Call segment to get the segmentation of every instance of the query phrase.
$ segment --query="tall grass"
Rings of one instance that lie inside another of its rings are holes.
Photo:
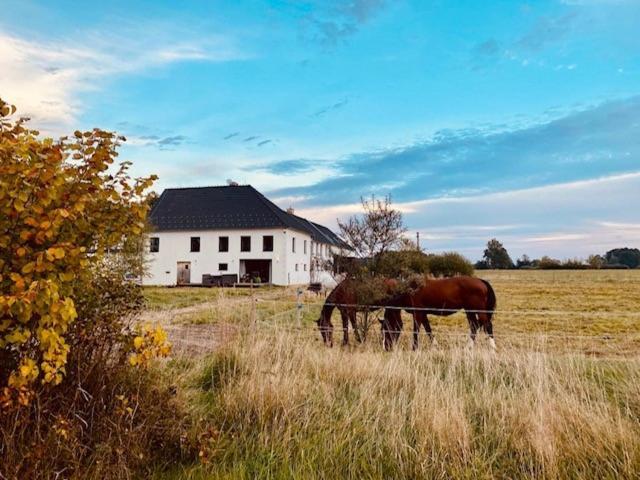
[[[191,363],[184,380],[189,391],[194,415],[213,427],[211,438],[203,448],[209,463],[162,474],[187,478],[637,478],[640,467],[640,360],[605,360],[569,355],[553,355],[503,348],[497,355],[480,345],[473,352],[458,348],[426,348],[418,353],[402,349],[387,354],[376,345],[327,349],[311,336],[283,331],[273,333],[247,330],[222,350],[212,356]]]

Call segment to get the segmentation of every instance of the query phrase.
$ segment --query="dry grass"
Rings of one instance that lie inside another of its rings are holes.
[[[496,323],[499,352],[494,355],[482,341],[471,351],[464,348],[466,328],[464,317],[434,318],[432,322],[440,343],[436,349],[425,344],[418,353],[409,350],[405,333],[402,345],[391,353],[382,352],[377,331],[365,345],[329,349],[323,346],[311,320],[317,316],[318,304],[311,296],[299,317],[291,308],[295,293],[282,289],[286,303],[266,297],[243,308],[234,300],[195,305],[191,311],[179,311],[166,321],[180,322],[181,328],[233,325],[234,335],[211,356],[177,358],[166,367],[181,386],[200,429],[210,432],[202,448],[208,464],[178,467],[157,474],[158,478],[635,478],[640,470],[640,359],[637,354],[638,316],[609,315],[598,317],[576,312],[639,312],[640,272],[534,272],[480,272],[495,285],[501,310]],[[544,315],[537,310],[574,312],[570,315]],[[505,311],[538,311],[525,314],[509,314]]]
[[[226,348],[199,362],[179,363],[191,398],[194,415],[215,426],[216,434],[210,443],[209,464],[171,472],[179,478],[622,478],[635,478],[640,468],[640,367],[638,360],[606,361],[571,355],[557,357],[539,353],[505,350],[496,355],[481,347],[470,353],[461,348],[424,350],[416,353],[401,349],[387,355],[372,345],[353,350],[324,348],[317,341],[290,334],[262,332],[240,336]]]

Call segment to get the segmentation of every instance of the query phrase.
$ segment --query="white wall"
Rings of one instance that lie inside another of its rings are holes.
[[[203,274],[240,274],[240,259],[272,259],[271,282],[278,285],[308,284],[310,280],[310,246],[311,238],[307,234],[291,230],[275,229],[258,229],[256,230],[227,230],[154,232],[149,236],[159,238],[159,252],[155,253],[148,252],[148,241],[147,248],[149,275],[142,281],[146,285],[175,285],[177,280],[177,262],[191,262],[191,283],[201,283]],[[271,235],[275,238],[273,252],[263,252],[263,235]],[[240,236],[251,236],[251,252],[240,252]],[[222,236],[229,236],[229,252],[218,252],[218,239]],[[191,237],[200,237],[200,252],[190,252]],[[218,263],[228,263],[227,272],[218,270]],[[292,253],[292,238],[296,238],[296,251]],[[304,254],[304,240],[307,240],[307,250]]]

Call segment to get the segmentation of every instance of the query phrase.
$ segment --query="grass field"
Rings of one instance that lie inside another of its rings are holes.
[[[252,293],[208,290],[194,294],[177,289],[148,289],[156,304],[152,313],[174,327],[178,337],[183,329],[228,327],[234,331],[209,354],[178,356],[165,366],[198,426],[209,432],[202,442],[203,464],[178,466],[156,474],[158,478],[635,478],[640,470],[640,359],[638,355],[640,318],[640,271],[492,271],[479,273],[495,286],[500,311],[495,322],[499,351],[493,354],[482,341],[474,350],[464,349],[465,321],[462,315],[431,320],[440,345],[432,348],[424,341],[419,352],[411,352],[406,342],[389,354],[381,350],[377,325],[365,344],[329,349],[322,345],[312,322],[318,311],[318,300],[307,296],[300,316],[296,316],[294,289],[271,289]]]

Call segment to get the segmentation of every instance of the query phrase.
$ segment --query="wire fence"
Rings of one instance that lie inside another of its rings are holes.
[[[383,336],[378,322],[385,308],[405,311],[403,329],[389,332],[401,335],[397,348],[410,348],[413,340],[413,318],[406,310],[446,314],[447,318],[430,316],[433,335],[440,347],[457,347],[468,342],[469,332],[464,312],[447,308],[412,308],[378,305],[327,303],[311,300],[298,293],[295,299],[283,299],[273,295],[266,297],[248,297],[244,300],[187,309],[163,312],[161,322],[169,333],[175,352],[186,354],[213,352],[235,337],[286,336],[296,340],[323,341],[316,321],[324,304],[335,307],[332,323],[332,340],[338,346],[343,340],[344,332],[340,309],[358,309],[358,333],[366,338],[366,345],[382,348]],[[579,353],[598,355],[637,356],[640,351],[640,312],[629,311],[565,310],[539,309],[498,309],[492,312],[498,316],[494,321],[494,335],[499,348],[531,349],[554,352]],[[419,336],[421,347],[428,348],[432,344],[422,329]],[[358,345],[353,327],[349,322],[347,331],[351,345]],[[486,336],[479,330],[476,342],[481,345]],[[488,313],[488,310],[473,310],[468,313]],[[364,311],[368,311],[368,325],[364,321]]]

